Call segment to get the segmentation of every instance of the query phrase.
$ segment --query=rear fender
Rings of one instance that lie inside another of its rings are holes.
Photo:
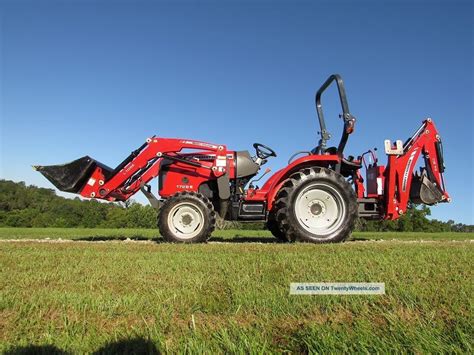
[[[332,164],[336,164],[340,162],[340,159],[338,155],[308,155],[300,158],[294,161],[289,165],[273,174],[259,190],[249,190],[249,191],[245,199],[248,201],[266,201],[268,211],[272,209],[275,197],[282,185],[291,174],[302,169],[310,167],[327,167]]]

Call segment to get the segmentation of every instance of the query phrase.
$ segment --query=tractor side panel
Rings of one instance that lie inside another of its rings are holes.
[[[201,184],[210,180],[214,180],[216,178],[211,174],[211,170],[191,167],[189,165],[185,165],[181,163],[175,163],[163,166],[162,167],[159,177],[159,195],[164,198],[169,197],[179,192],[190,191],[198,192],[199,188]]]

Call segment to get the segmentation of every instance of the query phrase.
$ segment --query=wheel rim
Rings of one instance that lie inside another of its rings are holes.
[[[318,182],[305,187],[298,195],[294,207],[295,214],[299,223],[306,231],[324,238],[330,235],[340,227],[344,220],[346,209],[344,201],[340,193],[333,186]]]
[[[195,205],[191,203],[183,202],[173,207],[168,215],[168,224],[173,233],[180,239],[191,239],[198,235],[202,230],[204,226],[204,216],[201,210]]]

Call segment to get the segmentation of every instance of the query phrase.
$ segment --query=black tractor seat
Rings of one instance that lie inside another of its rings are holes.
[[[344,167],[350,170],[357,170],[361,168],[362,168],[362,162],[357,160],[354,160],[354,157],[350,156],[347,159],[343,157],[341,161],[343,167]]]
[[[342,162],[342,167],[346,170],[357,170],[361,168],[362,168],[362,162],[359,160],[355,160],[353,156],[348,156],[347,158],[343,157],[342,156],[341,164]],[[325,150],[325,153],[332,154],[337,154],[337,148],[335,147],[330,147]],[[316,148],[312,150],[315,152]]]
[[[344,156],[341,160],[341,166],[340,173],[345,177],[349,177],[354,175],[354,173],[362,167],[362,163],[358,160],[354,160],[354,156],[350,156],[346,158]]]

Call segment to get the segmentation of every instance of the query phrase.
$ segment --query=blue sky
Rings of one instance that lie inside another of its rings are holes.
[[[1,126],[0,177],[52,188],[42,176],[31,169],[31,165],[63,163],[87,154],[113,167],[151,135],[190,138],[225,144],[232,150],[252,149],[252,143],[261,142],[274,148],[279,155],[267,165],[274,170],[282,167],[293,152],[312,148],[316,145],[318,128],[314,106],[314,93],[330,73],[341,73],[345,81],[351,111],[358,119],[356,129],[346,148],[346,154],[357,155],[369,148],[379,147],[379,160],[386,162],[382,147],[385,138],[406,140],[426,117],[433,117],[443,137],[447,170],[445,176],[453,203],[432,207],[432,217],[473,223],[473,26],[473,5],[467,1],[311,1],[245,1],[173,2],[147,1],[5,1],[0,1],[1,41]],[[336,146],[341,128],[336,92],[333,88],[323,99],[328,123]]]

